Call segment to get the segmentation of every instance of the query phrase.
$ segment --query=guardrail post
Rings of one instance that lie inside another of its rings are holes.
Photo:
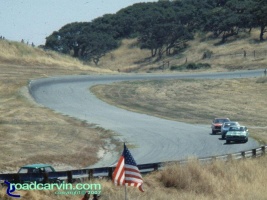
[[[108,178],[111,179],[112,179],[113,169],[111,166],[108,170]]]
[[[73,183],[72,172],[73,171],[67,171],[67,179],[68,183]]]
[[[242,159],[243,159],[247,158],[245,156],[245,152],[241,152]]]
[[[12,177],[15,183],[20,183],[20,178],[19,174],[14,174],[13,177]]]
[[[90,181],[93,177],[93,169],[89,169],[88,174],[88,178]]]
[[[266,147],[264,146],[261,147],[262,153],[262,155],[265,155],[265,151]]]
[[[49,176],[47,172],[44,172],[43,175],[43,179],[44,177],[43,182],[44,183],[49,183]]]
[[[252,149],[252,157],[255,158],[256,156],[256,149]]]
[[[154,164],[154,171],[157,171],[158,169],[158,164]]]

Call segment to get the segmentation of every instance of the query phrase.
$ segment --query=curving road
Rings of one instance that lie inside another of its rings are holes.
[[[57,112],[96,124],[106,129],[112,130],[118,134],[117,138],[128,143],[136,145],[137,148],[132,149],[131,151],[137,163],[141,164],[166,161],[179,160],[194,156],[199,157],[205,157],[237,152],[258,147],[259,145],[255,140],[251,139],[245,144],[236,144],[226,145],[224,140],[220,140],[220,135],[210,135],[211,130],[209,125],[194,125],[163,119],[143,114],[131,112],[108,104],[96,98],[89,90],[90,87],[97,84],[105,84],[117,81],[146,80],[157,79],[183,79],[187,78],[210,79],[220,79],[241,78],[261,76],[264,70],[254,70],[252,71],[245,71],[222,73],[190,74],[150,74],[110,75],[72,76],[56,77],[34,80],[29,85],[29,89],[30,93],[36,102],[54,110]],[[106,154],[101,161],[93,167],[100,167],[109,166],[113,164],[117,161],[119,155],[111,154]]]

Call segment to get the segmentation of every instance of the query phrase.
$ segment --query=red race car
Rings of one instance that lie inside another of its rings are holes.
[[[224,122],[228,122],[231,120],[228,118],[215,118],[212,123],[211,127],[212,131],[212,134],[217,134],[215,133],[221,132],[221,127]]]

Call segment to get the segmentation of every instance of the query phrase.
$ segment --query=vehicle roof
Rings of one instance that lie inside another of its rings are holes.
[[[50,167],[52,166],[48,164],[44,164],[41,163],[37,164],[31,164],[20,167],[23,168],[39,168],[46,167]]]
[[[233,127],[245,127],[247,126],[240,125],[238,126],[230,126]]]
[[[214,118],[213,123],[214,121],[227,121],[227,122],[231,120],[229,118]],[[215,122],[216,124],[217,122]],[[221,123],[221,122],[220,122]],[[223,123],[223,122],[222,123]]]
[[[229,121],[229,118],[223,117],[219,117],[217,118],[213,118],[216,119],[228,119]]]
[[[230,121],[226,122],[223,122],[227,124],[228,123],[238,123],[239,125],[239,122],[235,121]]]

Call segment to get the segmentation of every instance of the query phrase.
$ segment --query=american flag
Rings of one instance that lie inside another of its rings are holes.
[[[130,152],[124,143],[124,149],[122,154],[120,157],[116,167],[113,173],[112,178],[114,184],[118,186],[126,185],[127,186],[133,186],[139,188],[139,190],[143,192],[142,183],[143,185],[143,180],[136,163]]]

